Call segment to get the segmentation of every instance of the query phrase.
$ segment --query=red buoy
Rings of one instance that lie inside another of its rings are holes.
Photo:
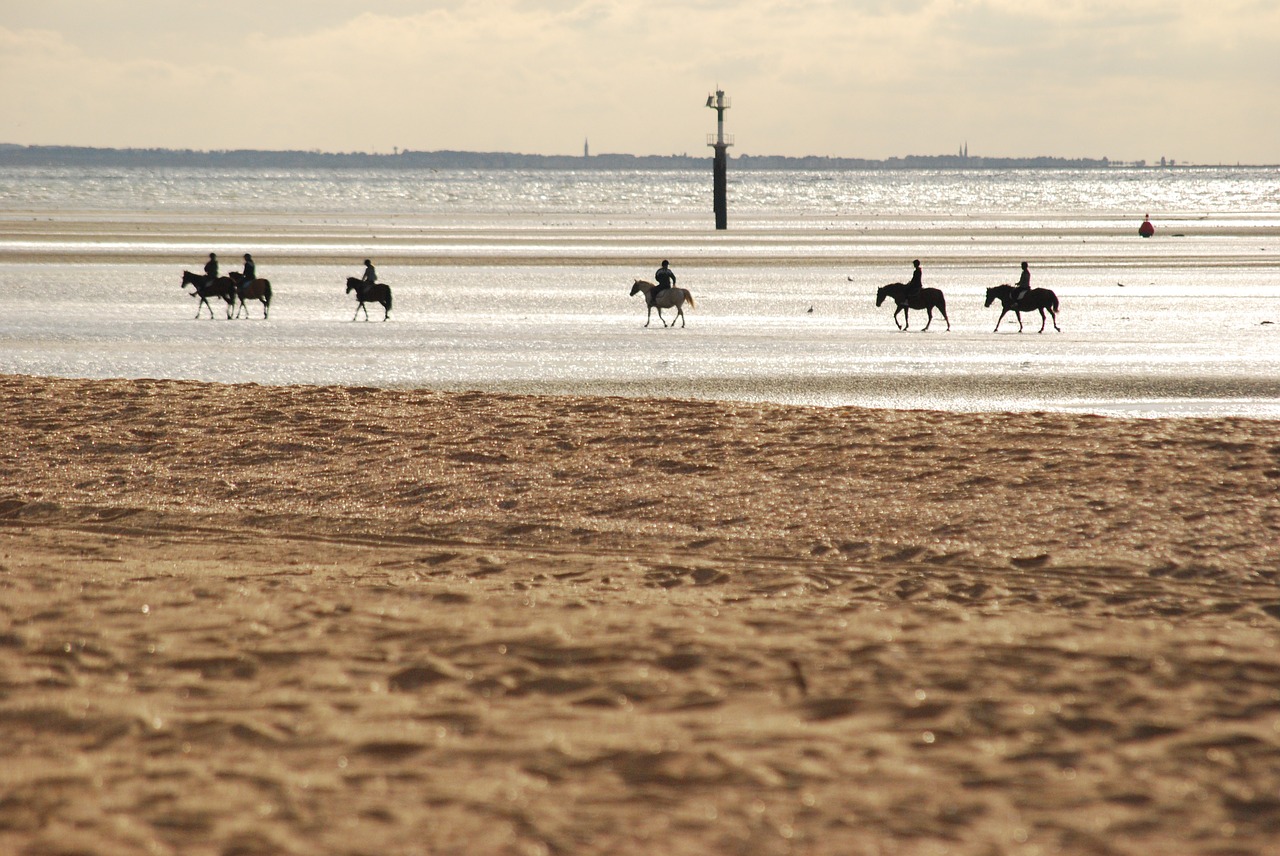
[[[1139,235],[1144,238],[1148,238],[1154,235],[1155,231],[1155,228],[1149,219],[1149,215],[1144,215],[1144,220],[1139,229]]]

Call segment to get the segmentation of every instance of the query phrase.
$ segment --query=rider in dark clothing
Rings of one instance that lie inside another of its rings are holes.
[[[241,285],[247,284],[256,279],[256,267],[251,255],[247,252],[244,256],[244,266],[242,276]]]
[[[655,273],[656,286],[653,292],[655,296],[663,290],[673,287],[676,282],[676,274],[670,269],[668,260],[663,260],[660,267]]]
[[[922,271],[919,260],[913,260],[913,272],[911,280],[907,284],[907,289],[906,296],[908,300],[918,298],[922,291]]]
[[[374,267],[370,259],[364,259],[365,270],[362,279],[365,282],[371,285],[376,283],[377,275]]]
[[[1030,282],[1030,274],[1027,262],[1021,262],[1021,274],[1012,296],[1013,305],[1016,307],[1019,303],[1031,289]]]
[[[204,271],[206,275],[208,284],[212,284],[218,279],[219,269],[219,264],[215,253],[210,252],[209,259],[204,266]]]

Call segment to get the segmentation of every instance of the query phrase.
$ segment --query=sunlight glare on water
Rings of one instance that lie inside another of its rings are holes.
[[[708,176],[681,172],[41,169],[0,169],[0,372],[95,377],[166,377],[275,384],[338,384],[706,397],[816,404],[954,409],[1058,409],[1134,415],[1253,415],[1280,419],[1280,174],[1276,170],[738,173],[733,177],[729,232],[710,229]],[[233,270],[247,249],[276,289],[269,322],[252,303],[250,320],[227,322],[222,304],[195,321],[196,300],[179,288],[181,269],[199,270],[211,249]],[[985,287],[1014,280],[1024,258],[1031,262],[1035,285],[1052,288],[1061,298],[1060,332],[1039,333],[1040,315],[1007,316],[994,334],[998,309],[983,307]],[[644,328],[644,303],[627,292],[666,256],[696,298],[683,329]],[[925,284],[943,289],[952,327],[912,311],[907,332],[894,328],[892,306],[875,307],[876,286],[907,278],[912,257],[924,260]],[[356,304],[343,285],[369,254],[395,293],[391,322],[372,304],[369,324],[350,320]],[[1161,225],[1157,238],[1143,242],[1135,225],[1149,211]]]

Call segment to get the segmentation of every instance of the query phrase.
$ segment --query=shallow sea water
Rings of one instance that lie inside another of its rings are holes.
[[[26,175],[0,174],[0,185],[14,193],[0,209],[0,372],[81,377],[160,377],[272,384],[328,384],[694,397],[812,404],[975,410],[1070,410],[1119,415],[1245,415],[1280,419],[1280,194],[1275,171],[1187,178],[1122,174],[1014,175],[857,174],[743,176],[727,233],[713,231],[699,195],[705,176],[608,175],[575,182],[561,174],[436,178],[353,174],[275,176],[266,194],[251,199],[252,177],[239,177],[206,209],[178,200],[222,185],[204,172],[100,177],[98,190],[70,189],[74,176],[29,170]],[[251,319],[228,322],[222,304],[195,321],[196,300],[178,287],[182,268],[198,270],[210,249],[229,262],[250,249],[275,289],[270,321],[251,303]],[[1061,334],[1027,314],[1021,335],[1012,314],[993,332],[999,309],[983,307],[984,287],[1014,280],[1023,257],[1031,261],[1035,285],[1052,288],[1062,301]],[[684,328],[645,327],[642,301],[627,295],[632,279],[647,276],[667,256],[697,300]],[[897,331],[890,307],[873,305],[877,285],[906,278],[913,256],[924,260],[926,284],[945,290],[952,330],[913,311],[910,331]],[[392,320],[352,321],[355,302],[342,286],[370,254],[396,294]],[[1126,193],[1165,203],[1156,239],[1140,240],[1133,215],[1114,202]],[[903,213],[893,201],[914,191],[928,202],[920,212]],[[299,211],[283,213],[286,199],[309,199]],[[638,201],[665,195],[665,205],[645,208]],[[967,200],[962,214],[945,212],[958,199]],[[58,188],[75,197],[58,204]]]

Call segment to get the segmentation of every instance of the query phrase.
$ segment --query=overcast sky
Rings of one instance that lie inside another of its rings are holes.
[[[1280,0],[477,0],[0,0],[0,142],[125,147],[304,149],[377,152],[448,149],[579,155],[587,138],[594,153],[703,154],[716,119],[705,98],[719,84],[733,101],[725,120],[737,143],[730,153],[870,157],[953,153],[967,141],[971,155],[1093,157],[1221,163],[1280,163]]]

